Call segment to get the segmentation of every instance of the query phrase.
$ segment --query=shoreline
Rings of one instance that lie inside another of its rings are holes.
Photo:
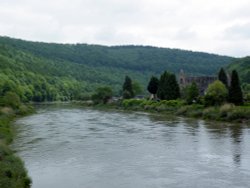
[[[92,104],[86,103],[79,101],[75,101],[71,103],[76,104],[82,106],[92,107],[98,109],[113,109],[125,111],[138,112],[144,112],[152,114],[168,115],[187,118],[192,118],[209,121],[223,122],[236,123],[250,124],[250,106],[235,106],[231,104],[224,104],[220,106],[214,106],[206,107],[202,105],[197,104],[187,105],[179,101],[173,100],[175,101],[159,101],[161,102],[143,100],[133,99],[128,99],[122,101],[118,103],[100,104]]]
[[[32,181],[30,177],[28,176],[28,172],[25,167],[24,163],[20,157],[16,155],[15,151],[11,149],[10,145],[15,137],[16,134],[15,129],[13,126],[13,123],[17,118],[25,116],[30,114],[34,112],[32,108],[32,107],[25,106],[26,109],[18,112],[8,107],[4,107],[0,108],[0,187],[3,188],[30,188],[31,186]]]

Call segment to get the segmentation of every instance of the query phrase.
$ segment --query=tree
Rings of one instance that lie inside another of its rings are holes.
[[[243,104],[243,98],[242,89],[241,91],[240,83],[237,71],[233,69],[231,79],[231,83],[229,88],[229,92],[228,101],[236,105],[240,105]]]
[[[205,105],[208,106],[216,105],[220,105],[224,102],[226,101],[228,95],[228,91],[226,87],[221,81],[217,80],[215,81],[209,85],[206,91],[205,96]]]
[[[170,73],[166,71],[161,75],[160,79],[159,84],[157,95],[161,100],[174,100],[180,97],[180,91],[178,83],[177,83],[175,75]]]
[[[101,103],[105,104],[107,103],[109,99],[111,99],[113,93],[111,88],[107,86],[105,86],[97,88],[95,93],[93,94],[91,98],[92,98],[92,100],[96,103]]]
[[[138,95],[142,93],[143,91],[143,90],[139,82],[135,81],[132,82],[132,86],[134,93],[134,95]]]
[[[199,90],[196,83],[194,82],[192,82],[192,84],[188,86],[187,85],[185,96],[186,101],[188,104],[192,104],[195,100],[196,102],[199,95]]]
[[[20,107],[21,103],[20,97],[15,93],[11,91],[7,91],[9,92],[6,92],[3,98],[3,104],[6,106],[12,107],[14,109],[18,109]]]
[[[132,83],[132,81],[130,77],[126,76],[125,79],[123,86],[123,98],[126,99],[132,98],[134,97],[134,93]]]
[[[226,74],[223,68],[221,68],[218,75],[218,79],[226,86],[227,89],[228,87],[228,79]]]
[[[156,94],[158,89],[159,83],[159,81],[157,77],[152,76],[148,84],[147,89],[149,92],[149,93],[153,94],[154,100],[156,98]]]

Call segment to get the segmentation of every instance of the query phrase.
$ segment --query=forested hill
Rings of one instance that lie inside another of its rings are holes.
[[[221,56],[206,53],[187,51],[177,49],[159,48],[147,46],[119,46],[109,47],[97,45],[77,44],[60,44],[50,43],[32,42],[2,37],[0,39],[0,43],[14,48],[20,50],[31,53],[31,54],[52,60],[61,60],[85,65],[95,67],[104,67],[121,68],[136,71],[148,71],[158,73],[160,73],[164,70],[169,70],[174,72],[178,72],[182,69],[189,73],[196,75],[198,74],[209,75],[213,74],[217,71],[218,67],[228,64],[232,59],[231,57]]]
[[[24,100],[30,100],[41,101],[46,100],[71,99],[78,98],[82,95],[90,92],[100,85],[111,85],[117,94],[120,89],[125,75],[129,75],[132,79],[137,81],[145,87],[151,75],[158,75],[165,70],[177,73],[182,69],[186,72],[193,75],[215,75],[220,67],[228,65],[234,58],[229,57],[197,52],[186,51],[176,49],[160,48],[145,46],[119,46],[109,47],[97,45],[77,44],[60,44],[50,43],[32,42],[4,37],[0,37],[0,89],[5,87],[4,91],[0,91],[0,95],[9,90],[13,90],[18,91],[18,95]]]
[[[229,70],[233,70],[234,69],[238,71],[236,72],[238,72],[241,79],[242,84],[243,83],[247,83],[250,84],[250,57],[248,56],[249,57],[242,58],[235,60],[232,64],[231,63],[228,67]]]

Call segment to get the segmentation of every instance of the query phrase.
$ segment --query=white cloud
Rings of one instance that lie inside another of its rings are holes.
[[[37,41],[83,43],[114,45],[131,44],[138,44],[177,48],[181,48],[237,56],[242,56],[249,55],[250,48],[249,37],[250,23],[250,11],[249,0],[209,0],[144,0],[45,0],[41,1],[35,0],[0,0],[0,35],[3,35]]]

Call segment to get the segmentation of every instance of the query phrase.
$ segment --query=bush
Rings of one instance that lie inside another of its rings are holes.
[[[235,108],[231,111],[229,112],[227,116],[227,120],[231,121],[235,120],[239,121],[250,120],[250,109],[248,108],[241,107],[237,107]]]
[[[235,107],[233,104],[225,104],[221,106],[219,110],[220,117],[222,118],[226,118],[228,115],[228,113],[232,111]]]
[[[219,120],[219,109],[214,107],[210,107],[203,110],[203,116],[201,116],[205,119],[218,120]]]
[[[226,87],[222,82],[217,80],[218,81],[216,81],[209,85],[205,95],[204,101],[206,106],[220,105],[224,103],[226,101],[228,94],[227,88]]]
[[[122,106],[126,108],[127,108],[135,106],[142,106],[140,105],[146,101],[142,99],[143,100],[137,99],[126,99],[122,101]]]
[[[18,109],[21,104],[20,98],[16,93],[12,92],[7,92],[3,98],[2,101],[4,106],[8,106],[13,108],[14,109]]]

